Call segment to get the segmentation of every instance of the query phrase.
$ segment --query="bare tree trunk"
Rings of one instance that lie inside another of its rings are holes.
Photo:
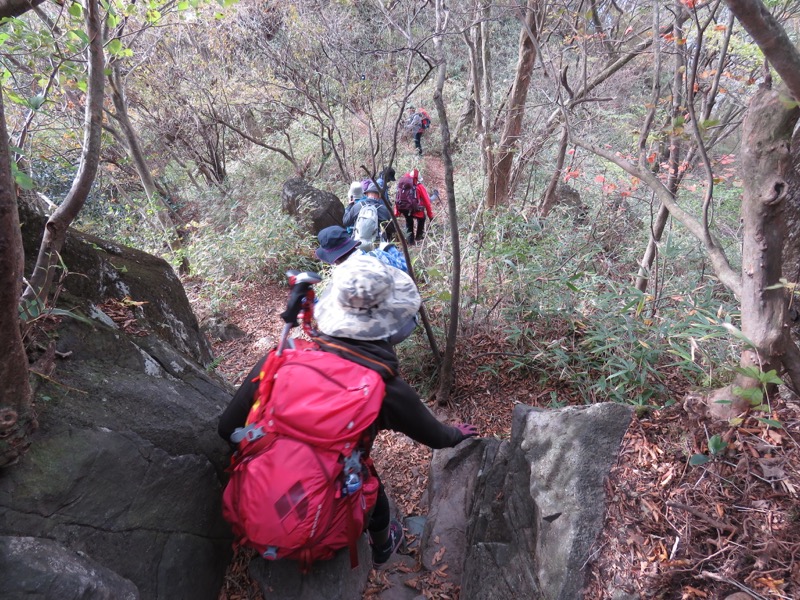
[[[483,89],[484,83],[483,32],[486,25],[484,18],[485,13],[490,11],[490,5],[484,0],[474,0],[474,13],[472,25],[461,33],[467,48],[470,70],[470,78],[467,87],[469,93],[452,136],[452,143],[453,147],[457,146],[461,129],[474,122],[475,130],[478,135],[483,135]]]
[[[777,367],[783,352],[783,332],[786,308],[786,300],[783,288],[778,285],[782,276],[782,248],[786,230],[784,213],[791,170],[790,144],[792,132],[800,115],[800,108],[787,109],[779,91],[760,89],[752,100],[743,127],[741,174],[745,174],[742,212],[743,224],[742,288],[741,309],[743,334],[754,343],[755,349],[743,352],[742,365],[752,364],[766,371]]]
[[[475,82],[475,76],[477,72],[476,65],[477,58],[471,38],[471,29],[462,33],[468,48],[468,56],[470,67],[470,77],[467,85],[468,95],[465,101],[453,133],[453,145],[457,147],[462,132],[468,127],[475,123],[477,110],[476,93],[478,86]]]
[[[14,182],[12,178],[8,146],[4,145],[0,150],[0,339],[4,340],[4,349],[0,356],[0,433],[0,468],[13,464],[29,445],[29,435],[37,426],[31,402],[31,391],[28,376],[28,362],[21,337],[18,304],[20,297],[24,257]],[[2,97],[0,92],[0,139],[8,140]]]
[[[437,25],[434,43],[439,60],[434,98],[439,120],[442,139],[442,152],[444,167],[445,183],[449,212],[449,219],[453,259],[451,267],[452,272],[449,323],[444,356],[440,366],[437,399],[439,405],[449,404],[454,377],[454,363],[459,322],[461,263],[457,211],[454,187],[453,166],[448,118],[442,94],[446,77],[447,63],[443,49],[442,36],[447,30],[448,13],[443,0],[436,0],[436,17]]]
[[[555,204],[557,199],[556,191],[561,174],[563,170],[567,150],[569,135],[568,127],[564,126],[562,132],[557,159],[556,165],[547,188],[543,196],[539,210],[539,214],[543,217],[546,217]]]
[[[682,116],[684,93],[684,81],[686,64],[683,46],[678,46],[675,53],[675,66],[673,74],[672,97],[672,122],[668,153],[666,158],[669,170],[666,186],[672,196],[676,196],[681,176],[679,172],[680,154],[682,144],[680,135],[676,135],[677,119]],[[650,278],[649,274],[658,251],[658,246],[660,242],[670,214],[668,209],[662,204],[659,209],[655,219],[651,224],[650,237],[643,257],[640,262],[636,282],[636,288],[643,293],[647,288]],[[683,21],[677,18],[674,23],[675,38],[683,38],[682,27]],[[677,8],[680,15],[681,7],[678,0],[676,0]],[[655,72],[654,77],[659,77],[661,72]],[[654,31],[659,30],[654,26]],[[658,157],[659,162],[663,157]]]
[[[180,256],[182,248],[181,236],[167,206],[157,191],[157,187],[128,114],[123,80],[120,71],[119,62],[114,60],[109,75],[109,81],[112,99],[115,109],[113,116],[120,126],[124,134],[128,153],[135,167],[150,205],[154,209],[159,224],[164,234],[166,242],[171,252],[180,259],[180,269],[181,273],[187,273],[189,266],[186,256]]]
[[[513,161],[515,156],[525,110],[525,104],[536,55],[535,40],[530,36],[537,35],[537,13],[534,9],[538,4],[537,0],[528,0],[523,25],[520,36],[518,61],[504,129],[496,151],[497,155],[492,169],[489,173],[489,179],[487,193],[487,207],[507,204],[509,199],[510,177]]]
[[[790,148],[792,132],[800,116],[800,107],[787,108],[779,92],[762,86],[751,100],[743,127],[741,172],[743,176],[744,190],[742,203],[743,233],[741,312],[742,318],[742,333],[753,344],[742,352],[741,367],[755,367],[762,372],[780,368],[788,339],[785,334],[787,305],[785,291],[780,282],[782,275],[782,250],[786,229],[784,212],[792,167]],[[733,393],[732,387],[751,388],[760,386],[759,381],[739,374],[731,386],[713,394],[709,406],[714,414],[728,418],[748,411],[751,405],[747,399]],[[730,407],[715,405],[712,399],[721,397],[732,400]],[[800,381],[793,381],[796,390]]]
[[[477,102],[476,128],[479,133],[481,142],[481,156],[483,172],[488,176],[494,169],[494,155],[492,151],[494,141],[490,124],[493,111],[493,94],[490,44],[489,44],[492,2],[481,0],[479,28],[475,31],[476,37],[475,44],[478,51],[480,81],[475,83],[479,88],[480,98]]]
[[[792,42],[779,22],[759,0],[725,0],[728,6],[760,48],[769,62],[780,75],[794,99],[800,101],[800,52]],[[787,343],[783,362],[792,381],[792,385],[796,391],[800,390],[800,352],[787,332],[785,338]],[[797,215],[790,215],[788,220],[795,221]],[[783,111],[788,110],[783,106]]]
[[[82,208],[93,184],[98,167],[100,154],[103,112],[104,86],[104,65],[103,42],[101,31],[101,18],[97,0],[87,0],[84,10],[88,37],[90,41],[87,51],[88,57],[88,83],[85,112],[83,149],[79,168],[71,188],[63,202],[48,220],[34,270],[26,290],[23,295],[23,300],[44,302],[49,291],[58,257],[66,236],[67,229]]]

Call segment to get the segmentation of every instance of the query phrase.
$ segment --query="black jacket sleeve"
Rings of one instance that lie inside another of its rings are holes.
[[[226,441],[230,442],[230,435],[238,428],[244,426],[253,403],[258,389],[258,382],[253,380],[258,378],[266,357],[258,362],[247,376],[220,417],[218,425],[218,434]]]
[[[403,433],[416,441],[435,449],[455,446],[464,439],[463,434],[455,427],[446,425],[440,422],[425,405],[412,387],[402,379],[395,377],[386,382],[386,393],[381,411],[378,420],[379,429],[389,429]]]
[[[354,226],[359,212],[361,207],[361,202],[357,201],[346,206],[345,211],[343,218],[343,224],[345,228]]]

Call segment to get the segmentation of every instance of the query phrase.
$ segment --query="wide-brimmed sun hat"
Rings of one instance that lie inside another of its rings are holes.
[[[316,256],[322,261],[333,265],[337,260],[361,244],[361,242],[353,239],[343,227],[333,225],[321,230],[318,235],[320,246],[315,252]]]
[[[421,303],[421,298],[415,284],[409,275],[368,255],[359,254],[351,257],[334,270],[330,284],[314,309],[318,330],[326,335],[359,340],[380,340],[388,338],[401,330],[418,311]]]

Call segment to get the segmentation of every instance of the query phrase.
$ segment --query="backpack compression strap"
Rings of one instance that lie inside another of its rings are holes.
[[[257,379],[259,385],[255,395],[254,402],[250,410],[244,427],[236,429],[230,438],[233,443],[240,444],[244,442],[250,443],[264,436],[263,429],[254,425],[259,421],[271,394],[275,379],[275,374],[286,359],[287,353],[279,355],[272,349],[264,363]]]

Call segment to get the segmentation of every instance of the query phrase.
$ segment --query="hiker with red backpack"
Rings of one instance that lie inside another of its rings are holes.
[[[422,156],[421,138],[426,131],[430,126],[431,122],[429,115],[424,109],[417,110],[413,105],[409,105],[407,109],[408,115],[405,128],[413,137],[416,150],[418,155]]]
[[[426,188],[422,182],[422,177],[416,168],[398,179],[394,211],[395,216],[404,215],[406,223],[406,239],[410,246],[424,239],[425,221],[426,213],[429,220],[434,218],[431,201]]]
[[[357,542],[366,524],[375,569],[385,564],[405,539],[401,522],[391,518],[389,501],[369,455],[375,435],[384,428],[400,432],[432,448],[451,447],[479,433],[473,425],[447,426],[436,419],[410,385],[398,375],[398,359],[389,340],[403,330],[419,309],[422,300],[411,277],[370,257],[356,254],[334,270],[328,290],[315,306],[311,284],[320,280],[315,274],[298,274],[286,311],[281,315],[286,324],[280,346],[256,364],[220,418],[218,434],[237,445],[230,482],[224,492],[223,511],[240,543],[256,548],[265,559],[295,558],[306,571],[314,561],[329,559],[340,548],[350,547],[351,566],[357,566]],[[304,328],[313,341],[294,340],[294,348],[285,348],[288,332],[302,310]],[[318,330],[311,329],[309,314],[314,309]]]

